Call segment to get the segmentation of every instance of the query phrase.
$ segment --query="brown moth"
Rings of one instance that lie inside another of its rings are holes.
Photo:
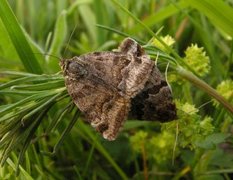
[[[117,52],[110,51],[106,52],[96,52],[85,54],[80,56],[76,56],[70,59],[63,59],[60,64],[64,74],[65,82],[68,92],[77,106],[84,115],[86,120],[107,140],[114,140],[127,117],[145,120],[157,120],[166,121],[176,119],[176,109],[175,105],[172,101],[172,97],[171,92],[166,82],[160,73],[154,62],[145,53],[142,47],[137,42],[130,38],[126,38],[119,47]]]

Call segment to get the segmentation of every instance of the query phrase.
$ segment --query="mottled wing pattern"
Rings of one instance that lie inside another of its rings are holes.
[[[129,109],[130,103],[129,99],[125,99],[121,97],[118,93],[104,85],[95,81],[86,79],[84,78],[77,81],[66,78],[66,84],[68,91],[72,98],[74,102],[83,113],[86,119],[98,132],[102,133],[103,137],[109,140],[114,140],[122,124],[127,117]]]
[[[130,114],[130,118],[144,120],[151,120],[153,121],[158,120],[162,122],[165,122],[173,120],[177,118],[176,111],[176,107],[174,102],[173,101],[172,94],[170,89],[167,83],[161,74],[156,66],[154,66],[152,71],[150,77],[146,83],[144,89],[132,99]]]
[[[116,137],[123,123],[127,118],[129,111],[131,116],[140,119],[154,120],[160,118],[166,120],[174,117],[175,106],[172,103],[171,92],[166,82],[162,77],[159,71],[155,65],[145,53],[141,46],[133,40],[129,38],[126,38],[119,47],[118,52],[97,52],[86,54],[70,59],[65,59],[60,62],[64,74],[66,86],[68,91],[74,102],[84,114],[87,121],[108,140],[114,140]]]
[[[86,62],[88,62],[91,72],[92,75],[100,78],[107,84],[115,89],[117,89],[117,87],[120,83],[124,77],[123,78],[122,70],[126,67],[131,63],[131,56],[127,55],[128,54],[123,54],[119,52],[93,52],[95,53],[91,53],[79,56],[78,58]]]
[[[118,87],[121,91],[121,95],[127,96],[131,98],[135,97],[144,87],[145,84],[149,78],[149,77],[154,65],[154,62],[150,60],[150,58],[145,53],[141,46],[135,41],[129,38],[127,38],[120,44],[119,49],[119,51],[123,54],[128,54],[128,56],[130,56],[131,61],[121,72],[121,73],[123,77],[121,82],[118,86]]]

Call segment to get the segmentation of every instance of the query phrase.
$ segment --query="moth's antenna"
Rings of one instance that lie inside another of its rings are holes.
[[[169,61],[166,67],[165,74],[165,79],[169,88],[172,94],[172,90],[167,78],[167,74],[169,66]]]
[[[57,56],[46,53],[32,53],[34,54],[38,54],[46,56],[55,57],[53,58],[59,59],[60,62],[61,58],[57,57]]]
[[[77,27],[77,23],[71,33],[66,46],[63,53],[63,55],[64,57],[68,48],[68,44],[69,44],[74,33]]]

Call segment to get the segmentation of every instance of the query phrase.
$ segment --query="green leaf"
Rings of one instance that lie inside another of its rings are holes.
[[[187,1],[183,0],[181,1],[180,1],[176,4],[180,9],[173,5],[175,4],[171,4],[167,6],[166,6],[162,9],[159,11],[155,13],[150,15],[143,20],[142,21],[146,26],[151,27],[152,27],[158,23],[176,14],[182,9],[186,8],[188,5]],[[136,25],[131,28],[130,33],[136,34],[137,33],[143,30],[143,28],[140,24],[136,23]]]
[[[233,8],[225,3],[224,1],[220,0],[210,0],[212,1],[206,0],[188,0],[191,6],[195,8],[199,11],[203,13],[206,17],[208,17],[211,22],[215,25],[217,29],[221,29],[224,32],[232,37],[233,37]]]
[[[87,135],[84,135],[92,140],[93,141],[89,143],[95,143],[95,148],[108,160],[111,165],[118,173],[120,175],[121,179],[125,179],[124,180],[128,179],[127,175],[125,173],[120,167],[114,160],[109,153],[96,138],[96,137],[93,133],[88,127],[86,127],[82,121],[79,121],[79,124],[78,124],[81,130],[82,129],[85,133]],[[86,140],[88,140],[87,138]]]
[[[33,73],[40,74],[43,72],[35,56],[34,55],[32,50],[19,24],[10,7],[7,1],[8,0],[1,0],[0,13],[0,17],[7,31],[16,50],[26,70]]]
[[[77,109],[72,119],[69,124],[62,133],[60,138],[59,140],[54,147],[53,152],[54,153],[56,153],[58,148],[61,146],[65,138],[71,130],[72,128],[75,124],[79,118],[80,114],[80,111],[78,110]]]
[[[92,42],[94,43],[98,42],[95,40],[97,40],[97,36],[96,32],[97,32],[95,25],[96,24],[96,20],[95,15],[89,6],[85,4],[86,5],[79,6],[80,15],[82,18],[83,22],[85,25],[90,37],[91,37]]]
[[[30,130],[26,137],[25,138],[24,142],[23,147],[20,152],[17,165],[16,174],[20,173],[19,172],[19,167],[23,160],[24,155],[27,149],[30,144],[34,134],[35,134],[36,131],[41,122],[49,109],[50,108],[46,109],[40,113],[38,117],[36,118],[35,123],[34,121],[32,126],[31,124]]]
[[[29,180],[33,180],[34,178],[33,179],[31,175],[30,177],[30,174],[24,170],[20,165],[19,167],[21,172],[25,179]],[[7,162],[14,170],[16,170],[16,166],[10,158],[9,159],[8,157]]]
[[[223,133],[214,133],[216,134],[212,134],[208,136],[204,139],[201,142],[201,140],[198,142],[196,142],[196,145],[202,148],[207,149],[212,149],[216,147],[216,145],[220,143],[225,141],[225,139],[229,136]]]
[[[23,69],[23,66],[19,60],[18,54],[17,53],[15,49],[13,44],[12,43],[8,33],[0,17],[0,56],[1,60],[0,61],[0,65],[1,69],[9,70],[9,69],[13,70]]]
[[[67,13],[64,9],[57,19],[54,32],[52,43],[50,48],[48,52],[49,55],[60,55],[61,50],[66,38],[67,32],[67,23],[66,16],[67,18]],[[49,68],[52,68],[56,71],[60,70],[60,68],[57,61],[50,57],[48,61]]]

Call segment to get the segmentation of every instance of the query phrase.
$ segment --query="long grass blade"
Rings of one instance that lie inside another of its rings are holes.
[[[0,13],[0,17],[5,27],[18,54],[26,70],[29,72],[37,74],[41,74],[43,72],[35,56],[34,55],[32,50],[22,30],[7,1],[8,0],[1,0]]]
[[[77,121],[79,116],[80,116],[80,111],[78,110],[77,109],[71,121],[64,131],[63,131],[59,140],[56,145],[55,145],[53,150],[53,154],[57,152],[58,148],[60,147],[64,140],[64,139],[66,136],[71,130],[74,125]]]
[[[16,168],[16,175],[20,174],[19,173],[19,165],[22,163],[24,155],[27,149],[30,144],[31,140],[32,139],[34,134],[35,134],[35,132],[43,119],[43,116],[48,112],[49,108],[46,109],[41,113],[40,114],[35,121],[35,123],[32,127],[31,125],[31,129],[26,138],[24,142],[23,147],[20,152],[17,165]]]
[[[212,1],[206,0],[188,0],[188,1],[190,5],[191,6],[197,9],[202,13],[204,13],[217,28],[218,29],[220,29],[231,36],[232,38],[233,36],[233,8],[225,3],[224,1],[216,0],[210,0]]]

